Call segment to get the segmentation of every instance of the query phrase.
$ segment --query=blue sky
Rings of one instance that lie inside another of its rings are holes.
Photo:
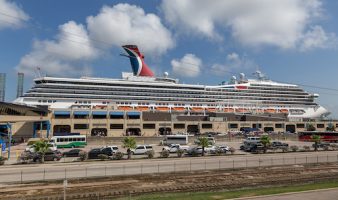
[[[249,77],[257,68],[274,80],[291,83],[329,88],[338,90],[338,49],[338,27],[336,22],[338,18],[338,1],[330,0],[255,0],[201,1],[175,0],[151,1],[63,0],[54,1],[50,0],[18,1],[0,0],[0,60],[1,72],[7,73],[6,101],[15,100],[16,90],[16,75],[17,71],[25,73],[25,90],[32,86],[36,67],[40,67],[42,73],[54,76],[79,77],[83,75],[105,77],[120,77],[121,71],[131,71],[128,59],[118,55],[122,52],[120,46],[124,44],[137,44],[146,57],[146,61],[156,74],[160,75],[167,70],[170,75],[185,83],[217,84],[241,72],[246,73]],[[319,103],[336,113],[332,116],[338,117],[338,91],[304,86],[307,91],[320,94]]]

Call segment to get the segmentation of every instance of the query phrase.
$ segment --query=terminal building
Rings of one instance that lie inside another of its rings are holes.
[[[107,107],[97,107],[85,109],[57,109],[49,110],[45,107],[31,107],[5,103],[0,103],[0,125],[12,124],[12,133],[14,138],[46,137],[50,137],[57,133],[77,133],[91,137],[96,137],[105,136],[109,137],[134,136],[156,136],[169,134],[186,133],[193,134],[200,133],[215,132],[225,134],[229,132],[245,131],[250,129],[259,130],[266,132],[289,132],[293,133],[307,130],[310,125],[315,127],[317,131],[325,131],[329,127],[338,128],[338,121],[290,121],[284,114],[254,115],[235,113],[208,113],[190,112],[186,113],[182,112],[165,112],[130,110],[114,110]]]

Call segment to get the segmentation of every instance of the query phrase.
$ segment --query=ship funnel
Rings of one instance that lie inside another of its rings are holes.
[[[133,72],[134,75],[137,76],[148,76],[153,77],[154,75],[154,74],[147,65],[144,61],[144,55],[140,53],[140,52],[137,46],[135,45],[126,45],[122,46],[127,53],[128,54],[127,57],[129,57]]]

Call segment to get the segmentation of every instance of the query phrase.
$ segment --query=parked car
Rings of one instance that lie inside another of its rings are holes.
[[[271,147],[275,148],[288,147],[289,145],[290,144],[279,142],[281,141],[274,141],[271,143]]]
[[[230,147],[229,147],[225,145],[220,145],[218,146],[213,146],[213,147],[209,149],[209,153],[214,154],[216,154],[218,150],[222,153],[228,153],[226,152],[230,151]]]
[[[115,153],[113,149],[114,148],[109,147],[105,147],[100,149],[101,153],[101,154],[105,154],[106,155],[111,156]]]
[[[50,152],[46,152],[44,156],[44,160],[47,161],[58,161],[60,160],[62,156],[61,152],[57,151],[48,151]],[[42,154],[40,153],[34,153],[33,160],[35,162],[39,161],[40,163],[42,159]]]
[[[189,155],[191,155],[195,153],[196,154],[202,154],[203,148],[199,146],[195,147],[192,147],[190,148],[185,152]],[[210,147],[205,147],[204,149],[205,153],[210,153],[211,151],[215,151],[216,147],[217,146],[208,146]]]
[[[119,150],[117,146],[107,146],[103,148],[110,148],[111,149],[113,154],[117,153]]]
[[[154,148],[150,145],[138,145],[135,149],[131,149],[131,154],[139,155],[140,154],[144,154],[148,151],[154,150],[152,149]]]
[[[330,146],[330,143],[328,142],[319,142],[317,145],[318,148],[325,148],[326,146]],[[315,144],[312,144],[312,147],[315,148]]]
[[[202,147],[191,147],[193,148],[189,148],[186,153],[186,154],[191,155],[195,155],[193,154],[200,155],[202,154]]]
[[[184,151],[187,151],[190,147],[186,145],[174,144],[170,144],[169,146],[163,147],[162,151],[163,150],[167,150],[171,153],[176,153],[178,149],[180,149]]]
[[[96,149],[91,149],[88,153],[88,159],[98,159],[98,155],[101,154],[102,154],[101,149],[102,148],[94,148]]]
[[[83,150],[79,149],[72,149],[69,151],[63,152],[62,155],[64,157],[78,157],[79,156],[79,152]]]
[[[52,151],[56,151],[57,149],[57,147],[55,143],[48,143],[49,149]],[[29,151],[34,153],[35,152],[34,145],[34,144],[27,146],[25,150],[25,151]]]
[[[244,143],[257,143],[261,141],[260,137],[247,137],[244,141]]]
[[[246,150],[246,151],[255,153],[258,152],[264,151],[264,146],[260,143],[251,143],[251,144]]]

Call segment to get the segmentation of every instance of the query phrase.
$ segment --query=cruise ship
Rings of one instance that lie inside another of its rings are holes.
[[[183,84],[176,79],[169,78],[167,72],[161,77],[155,77],[153,73],[144,61],[144,57],[136,45],[126,45],[122,47],[127,53],[123,55],[130,59],[132,70],[130,73],[122,72],[122,78],[118,79],[85,77],[77,78],[39,77],[34,80],[34,86],[15,101],[17,103],[33,106],[42,105],[47,106],[52,109],[96,109],[98,108],[110,110],[131,110],[161,112],[207,113],[214,112],[252,114],[267,114],[282,113],[291,118],[321,118],[329,114],[327,110],[315,102],[319,95],[317,94],[310,94],[297,85],[291,84],[280,83],[267,79],[259,70],[255,74],[257,78],[248,80],[244,74],[240,74],[240,78],[232,77],[230,81],[214,86],[205,85]]]

